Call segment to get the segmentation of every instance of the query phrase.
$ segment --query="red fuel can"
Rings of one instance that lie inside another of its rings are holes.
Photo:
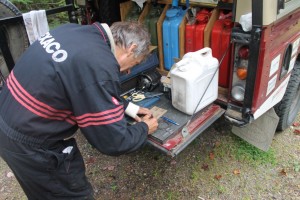
[[[230,65],[230,59],[231,55],[230,50],[229,44],[230,46],[230,41],[231,31],[233,27],[233,22],[229,19],[218,19],[214,24],[211,35],[211,46],[213,57],[217,58],[220,62],[222,58],[224,53],[226,52],[227,48],[229,48],[219,68],[219,86],[227,88],[229,87]]]
[[[187,23],[185,29],[185,53],[192,52],[199,50],[203,48],[204,48],[204,30],[208,21],[210,16],[210,12],[204,8],[197,13],[195,20],[195,23]]]

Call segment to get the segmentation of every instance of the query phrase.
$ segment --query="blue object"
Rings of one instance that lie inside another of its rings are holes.
[[[178,125],[181,125],[176,122],[164,116],[161,117],[161,118],[168,122],[169,122],[175,125],[180,126]]]
[[[137,76],[143,72],[156,67],[158,66],[159,62],[158,58],[157,53],[155,50],[154,52],[152,52],[146,60],[139,64],[135,66],[131,69],[131,73],[129,74],[120,74],[120,82],[123,83],[128,80],[133,78]]]
[[[148,98],[138,102],[134,102],[134,104],[138,105],[145,108],[149,108],[153,105],[158,101],[160,100],[160,97],[159,96],[155,96],[155,97]]]
[[[138,93],[134,93],[131,95],[133,103],[134,102],[138,102],[143,100],[147,98],[151,98],[165,94],[163,93],[142,93],[136,92]]]
[[[180,0],[173,0],[172,3],[173,8],[174,7],[178,7],[178,1]]]
[[[187,9],[183,11],[182,7],[178,6],[178,1],[179,0],[171,2],[173,6],[166,12],[166,17],[163,23],[163,44],[164,62],[164,66],[166,70],[170,70],[170,69],[174,63],[174,58],[179,58],[179,26],[182,21]]]

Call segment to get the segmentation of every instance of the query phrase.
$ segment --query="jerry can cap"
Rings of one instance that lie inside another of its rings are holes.
[[[176,8],[172,8],[168,10],[167,9],[166,16],[169,17],[176,17],[179,13],[180,15],[181,9]]]
[[[209,19],[209,16],[207,15],[198,15],[196,18],[199,23],[207,23]]]
[[[225,19],[224,22],[224,26],[228,28],[233,27],[234,23],[230,20],[229,19]]]

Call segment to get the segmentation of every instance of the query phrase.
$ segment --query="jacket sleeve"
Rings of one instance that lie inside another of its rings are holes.
[[[143,122],[137,123],[134,125],[127,125],[127,121],[124,116],[124,105],[121,98],[118,95],[118,90],[116,84],[112,81],[104,81],[86,87],[71,98],[73,109],[77,123],[82,132],[91,145],[98,149],[102,153],[110,155],[119,155],[135,151],[143,146],[147,140],[148,126]]]

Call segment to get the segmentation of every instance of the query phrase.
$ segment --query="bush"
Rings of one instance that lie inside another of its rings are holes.
[[[41,9],[47,10],[55,8],[66,5],[64,0],[57,1],[51,0],[11,0],[12,3],[23,13],[28,12],[32,10],[43,10]],[[60,24],[67,23],[68,21],[68,17],[67,12],[63,12],[53,15],[47,16],[50,29],[55,27]]]

